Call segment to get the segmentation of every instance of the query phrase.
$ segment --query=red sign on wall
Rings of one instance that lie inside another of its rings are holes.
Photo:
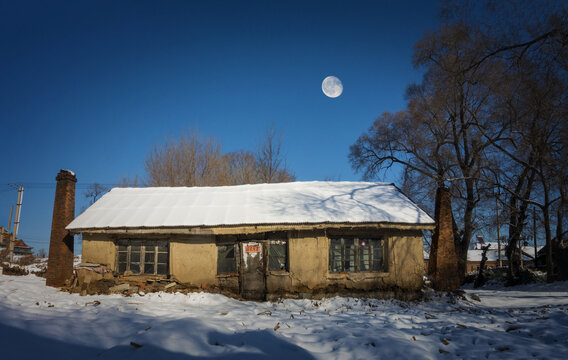
[[[256,253],[260,252],[260,246],[254,245],[247,245],[249,246],[245,246],[245,252],[248,253]]]

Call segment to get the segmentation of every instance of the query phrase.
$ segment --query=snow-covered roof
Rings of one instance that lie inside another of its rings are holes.
[[[470,249],[468,252],[468,261],[481,261],[482,255],[483,250],[474,249]],[[522,259],[528,261],[533,259],[534,255],[534,247],[530,246],[523,246],[522,250],[524,254]],[[492,245],[488,250],[486,255],[489,261],[498,261],[498,250],[496,242],[494,249]],[[507,259],[506,252],[505,248],[506,244],[502,244],[501,255],[502,253],[502,259]],[[543,246],[538,246],[536,251],[539,251]]]
[[[69,230],[117,228],[185,227],[260,224],[352,223],[388,223],[433,225],[435,221],[409,199],[395,186],[389,183],[355,182],[328,182],[314,181],[271,184],[263,184],[211,187],[160,187],[138,188],[115,188],[103,196],[67,226]]]
[[[467,255],[467,261],[478,262],[482,261],[482,256],[483,250],[473,249],[469,249]],[[487,261],[498,261],[498,251],[497,246],[489,248],[486,254],[487,258]],[[527,246],[522,249],[524,254],[523,259],[525,261],[529,261],[533,260],[534,247]],[[505,244],[502,244],[501,254],[502,259],[505,260],[507,259],[505,248]],[[429,252],[424,248],[424,259],[429,259]],[[543,246],[538,246],[536,251],[539,251]]]

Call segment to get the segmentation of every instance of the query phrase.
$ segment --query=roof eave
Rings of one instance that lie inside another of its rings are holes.
[[[340,227],[357,228],[393,229],[400,230],[434,230],[436,223],[404,223],[382,222],[343,222],[339,223],[335,222],[326,222],[322,223],[282,223],[260,224],[235,224],[180,226],[162,226],[146,227],[142,226],[128,227],[104,227],[78,228],[68,229],[72,234],[87,233],[112,234],[122,234],[126,233],[135,234],[190,234],[194,235],[203,234],[211,234],[233,232],[232,230],[246,229],[261,232],[280,230],[304,230],[334,228]]]

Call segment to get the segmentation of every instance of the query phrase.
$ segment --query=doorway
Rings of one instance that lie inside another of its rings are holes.
[[[241,243],[242,264],[241,269],[241,295],[244,299],[255,300],[264,300],[266,293],[264,254],[264,247],[262,242],[258,241],[246,241]]]

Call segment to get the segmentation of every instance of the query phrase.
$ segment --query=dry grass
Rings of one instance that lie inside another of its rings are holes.
[[[8,248],[4,248],[4,249],[0,251],[0,262],[8,261],[8,252],[9,254]]]
[[[38,262],[38,260],[35,256],[31,255],[20,256],[16,261],[15,259],[15,263],[21,266],[25,266],[33,264],[37,262]]]
[[[29,273],[26,269],[16,265],[17,266],[11,266],[7,264],[2,264],[2,274],[5,275],[19,276],[28,275]]]

